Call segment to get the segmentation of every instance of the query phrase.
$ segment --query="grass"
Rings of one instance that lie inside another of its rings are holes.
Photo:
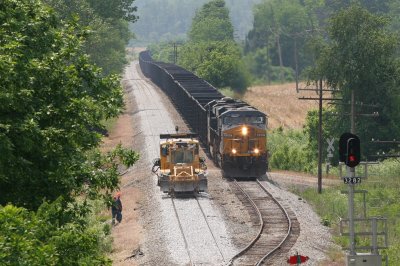
[[[250,87],[244,95],[242,99],[249,103],[268,115],[268,129],[275,129],[280,127],[292,129],[301,129],[304,125],[307,112],[312,109],[318,106],[312,101],[303,101],[298,99],[299,97],[306,96],[308,97],[315,96],[315,92],[306,91],[308,92],[297,93],[295,87],[295,83],[287,83],[283,84],[266,85]]]
[[[118,117],[113,117],[115,118],[111,118],[103,121],[102,124],[104,125],[107,132],[111,132],[114,129],[118,119]]]
[[[241,99],[242,97],[243,96],[239,94],[234,91],[230,88],[221,88],[223,89],[219,89],[219,93],[220,92],[226,97],[228,97],[236,99]]]
[[[356,189],[362,190],[363,189],[368,191],[366,198],[366,205],[367,217],[386,217],[388,222],[388,232],[389,248],[380,252],[383,256],[388,255],[389,259],[389,265],[397,265],[400,260],[400,184],[399,180],[400,176],[400,161],[390,159],[385,161],[378,165],[374,165],[369,168],[370,175],[367,180],[364,179],[361,184],[356,185]],[[318,194],[314,189],[310,189],[303,191],[295,190],[294,192],[300,195],[308,201],[314,208],[320,217],[322,217],[321,222],[326,225],[332,227],[335,242],[344,247],[349,247],[348,237],[340,236],[339,225],[339,218],[348,218],[348,210],[347,195],[341,194],[340,190],[347,190],[347,185],[344,184],[334,188],[324,189],[323,194]],[[356,217],[363,217],[363,197],[359,194],[355,194],[355,213]],[[357,237],[356,242],[361,245],[370,243],[368,238]],[[356,230],[361,230],[370,229],[369,223],[366,225],[357,225]],[[382,244],[383,238],[379,240]]]

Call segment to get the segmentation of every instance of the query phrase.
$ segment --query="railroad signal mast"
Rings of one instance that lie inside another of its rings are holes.
[[[355,185],[361,183],[361,177],[355,177],[355,168],[360,162],[361,151],[360,150],[360,140],[357,135],[350,133],[343,133],[340,138],[339,145],[339,160],[345,163],[347,167],[347,175],[343,178],[344,182],[349,185],[348,196],[348,202],[349,208],[348,219],[342,219],[340,222],[340,231],[342,235],[348,235],[350,239],[350,248],[346,263],[347,266],[382,266],[382,259],[378,249],[387,248],[387,220],[384,218],[379,218],[375,217],[367,218],[364,213],[364,218],[355,218],[354,207],[354,193],[359,192],[355,190]],[[357,246],[355,240],[356,236],[371,236],[371,246]],[[357,224],[370,225],[372,229],[361,232],[356,232],[355,227],[356,221]],[[380,235],[384,237],[384,245],[380,246],[378,244]],[[356,250],[369,250],[369,253],[357,253]],[[348,224],[348,232],[345,232],[344,228],[344,224]],[[378,232],[378,227],[384,229]]]

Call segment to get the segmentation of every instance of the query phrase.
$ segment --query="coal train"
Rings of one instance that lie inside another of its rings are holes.
[[[201,142],[205,145],[214,161],[222,170],[226,177],[250,178],[265,175],[268,165],[266,138],[267,116],[252,106],[242,101],[226,97],[210,84],[189,71],[173,64],[154,61],[148,51],[142,51],[139,56],[139,63],[143,74],[164,91],[169,97],[186,122],[199,137]]]

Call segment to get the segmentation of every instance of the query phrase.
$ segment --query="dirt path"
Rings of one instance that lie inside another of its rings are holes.
[[[123,222],[113,228],[112,235],[114,240],[113,247],[113,252],[111,257],[114,261],[114,265],[130,265],[134,266],[138,263],[128,258],[138,252],[139,252],[139,244],[143,238],[143,229],[142,225],[138,223],[139,219],[139,212],[137,211],[140,207],[139,202],[141,202],[143,195],[139,189],[131,184],[135,181],[135,176],[130,169],[121,179],[121,198],[123,205]],[[108,138],[104,139],[103,148],[106,150],[111,149],[120,143],[125,147],[131,148],[135,149],[135,129],[137,129],[137,123],[134,122],[132,115],[134,111],[134,100],[129,93],[130,88],[124,85],[125,93],[124,99],[125,103],[125,109],[124,114],[120,115]]]

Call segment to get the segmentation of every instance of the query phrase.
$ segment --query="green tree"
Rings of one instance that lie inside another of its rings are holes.
[[[245,91],[249,83],[249,79],[248,74],[241,59],[242,57],[239,46],[234,42],[233,35],[233,28],[229,18],[229,12],[223,0],[213,0],[203,6],[196,14],[193,20],[189,35],[191,40],[180,49],[178,63],[184,67],[194,72],[214,85],[218,87],[230,87],[236,91],[241,92]]]
[[[88,0],[89,3],[93,8],[101,17],[105,19],[118,20],[123,19],[130,22],[135,23],[138,18],[133,13],[137,11],[137,7],[133,5],[135,0],[115,0],[111,1],[105,0]]]
[[[363,144],[363,150],[366,155],[374,150],[366,143],[372,138],[391,139],[399,135],[400,129],[398,124],[399,118],[399,62],[396,56],[398,38],[389,32],[388,28],[389,22],[387,18],[373,14],[359,5],[353,5],[348,8],[344,9],[332,18],[329,25],[329,33],[330,41],[322,51],[319,57],[311,79],[315,80],[322,77],[330,87],[340,89],[338,93],[343,99],[343,103],[349,103],[351,96],[351,91],[354,91],[357,102],[362,102],[366,104],[375,104],[380,106],[373,111],[378,111],[380,116],[376,119],[357,117],[356,122],[356,131],[360,136]],[[336,110],[341,116],[336,120],[337,130],[336,135],[349,130],[350,126],[349,117],[344,115],[350,111],[349,105],[337,105]],[[372,112],[368,109],[357,109],[357,113]]]
[[[391,7],[391,4],[397,1],[398,0],[350,0],[352,1],[346,0],[327,0],[326,2],[326,6],[331,13],[333,14],[341,10],[349,8],[352,5],[356,4],[361,6],[365,8],[370,12],[379,14],[388,13]]]
[[[50,204],[48,203],[43,203],[36,213],[10,205],[3,207],[0,206],[0,248],[2,252],[0,254],[0,260],[2,265],[111,265],[111,261],[104,255],[101,246],[104,237],[108,234],[109,230],[108,226],[93,227],[93,223],[89,225],[88,211],[82,212],[82,206],[78,207],[68,204],[60,198]]]
[[[137,158],[137,154],[120,149],[106,158],[99,155],[91,155],[87,153],[99,146],[101,136],[94,130],[103,128],[101,121],[108,118],[117,116],[123,109],[122,90],[117,76],[104,77],[100,70],[89,62],[88,57],[83,54],[82,50],[86,33],[76,22],[72,21],[64,25],[50,9],[42,5],[40,1],[32,0],[17,1],[5,0],[1,4],[0,22],[1,26],[0,65],[0,75],[2,79],[0,85],[0,204],[12,203],[19,206],[35,209],[42,203],[43,199],[54,200],[60,196],[72,200],[74,195],[84,192],[90,196],[99,196],[98,190],[110,191],[118,187],[118,180],[116,163],[125,156],[131,165]]]
[[[133,6],[134,0],[103,1],[79,0],[45,0],[43,1],[55,9],[59,18],[65,21],[72,20],[78,17],[80,26],[88,28],[86,41],[84,45],[84,50],[90,57],[91,62],[102,68],[104,74],[120,74],[127,62],[125,58],[125,48],[129,41],[133,36],[128,27],[128,22],[136,22],[137,17],[134,13],[138,9]]]
[[[262,65],[268,65],[263,71],[263,73],[253,72],[257,78],[266,76],[265,72],[271,71],[272,66],[280,66],[280,80],[284,80],[284,73],[285,67],[291,67],[293,72],[296,68],[295,53],[297,57],[297,63],[300,70],[304,68],[311,60],[306,52],[307,41],[311,38],[310,33],[316,23],[316,16],[300,1],[294,1],[286,0],[284,1],[274,0],[264,1],[254,7],[254,21],[253,28],[248,34],[246,41],[246,52],[250,54],[250,57],[257,55],[257,50],[261,49],[265,49],[267,54]],[[258,60],[263,59],[263,57],[258,57]]]
[[[189,70],[194,72],[215,86],[220,88],[225,87],[231,87],[236,91],[241,92],[248,86],[248,77],[241,61],[241,54],[236,44],[232,42],[200,42],[196,43],[189,43],[181,48],[178,63]]]
[[[189,37],[190,41],[194,42],[203,41],[216,41],[233,40],[233,27],[230,20],[229,14],[229,10],[225,6],[225,0],[214,0],[202,6],[202,8],[197,11],[195,16],[192,21],[192,25],[189,33]]]

